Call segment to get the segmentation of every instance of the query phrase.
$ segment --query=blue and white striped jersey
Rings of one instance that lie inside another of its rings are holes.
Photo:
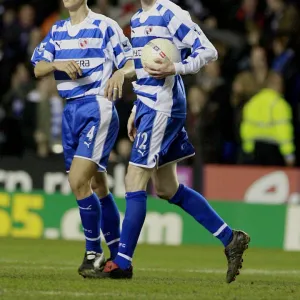
[[[122,68],[128,59],[132,59],[132,49],[129,40],[124,36],[123,32],[117,23],[106,16],[89,11],[87,18],[79,24],[71,26],[70,19],[59,21],[54,25],[47,36],[35,50],[32,57],[32,61],[33,65],[42,60],[50,62],[57,61],[66,61],[75,60],[82,70],[83,74],[74,81],[64,72],[56,71],[54,73],[59,94],[62,98],[71,99],[89,95],[98,95],[103,96],[106,83],[113,73],[113,64],[118,68]]]
[[[151,108],[165,113],[169,116],[183,118],[186,116],[186,98],[184,85],[180,75],[183,74],[196,73],[209,62],[217,59],[217,51],[199,27],[199,26],[192,21],[188,12],[181,9],[180,7],[168,0],[158,0],[152,8],[147,11],[140,10],[131,18],[131,41],[133,48],[133,54],[137,77],[137,81],[133,83],[135,92],[139,100]],[[175,64],[176,71],[177,75],[168,77],[165,79],[156,79],[150,76],[142,67],[141,56],[142,48],[150,41],[156,38],[163,38],[171,40],[181,52],[182,62]],[[190,56],[186,56],[191,52]]]

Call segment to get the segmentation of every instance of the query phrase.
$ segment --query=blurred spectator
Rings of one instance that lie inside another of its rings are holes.
[[[63,1],[58,2],[60,3],[59,10],[54,12],[47,17],[44,21],[41,26],[41,35],[42,39],[46,36],[51,29],[54,23],[55,23],[59,20],[63,19],[67,19],[69,17],[67,12],[65,9]]]
[[[193,19],[199,20],[203,20],[208,14],[208,10],[205,8],[200,0],[196,1],[192,0],[176,0],[172,1],[174,2],[178,5],[183,9],[189,11]],[[208,22],[206,23],[212,22],[213,18],[215,20],[217,19],[210,17]],[[214,27],[215,23],[213,26]]]
[[[243,0],[241,4],[241,5],[236,12],[236,14],[231,28],[240,33],[244,34],[248,34],[255,31],[255,32],[259,32],[263,29],[264,23],[264,14],[259,9],[259,5],[258,0]]]
[[[3,127],[3,133],[5,136],[6,142],[4,145],[2,150],[4,154],[11,155],[21,155],[24,150],[24,143],[22,130],[24,129],[23,124],[23,119],[24,111],[26,104],[26,99],[27,95],[30,90],[34,85],[34,83],[31,78],[28,69],[25,64],[18,64],[15,71],[12,76],[11,83],[11,87],[5,95],[4,95],[2,103],[2,107],[5,113],[5,118],[2,125]]]
[[[136,98],[135,94],[133,92],[131,83],[127,81],[125,81],[123,88],[123,97],[115,102],[115,104],[119,117],[119,123],[120,125],[118,139],[127,138],[127,122],[132,110],[133,104]]]
[[[294,50],[289,47],[289,37],[285,35],[279,35],[274,38],[272,46],[273,46],[274,59],[272,65],[272,69],[276,72],[281,73],[285,80],[286,80],[291,77],[290,76],[291,72],[294,72],[295,70],[296,65],[294,63],[295,58],[295,54]]]
[[[19,32],[19,38],[20,42],[18,52],[22,56],[21,59],[23,60],[27,59],[28,52],[28,48],[30,41],[31,32],[35,27],[35,13],[34,8],[30,5],[26,4],[21,7],[19,13],[19,22],[18,26]]]
[[[230,101],[230,88],[224,79],[221,74],[220,64],[219,60],[209,64],[203,68],[203,71],[198,74],[196,78],[198,84],[206,94],[208,99],[207,101],[217,107],[216,115],[217,123],[215,126],[219,126],[220,139],[221,147],[227,147],[224,145],[230,146],[229,144],[233,142],[234,138],[233,113],[232,107]],[[221,163],[221,160],[217,161]]]
[[[299,33],[299,13],[295,7],[287,1],[283,0],[267,0],[267,5],[269,10],[269,14],[268,25],[271,32],[292,33]]]
[[[248,100],[257,92],[264,87],[269,71],[266,54],[265,50],[261,47],[253,47],[250,56],[250,70],[242,72],[235,77],[232,88],[231,101],[234,111],[234,116],[235,136],[238,144],[239,142],[239,128],[241,120],[242,111],[243,107]]]
[[[218,104],[209,100],[208,94],[202,89],[200,87],[194,86],[189,90],[188,101],[189,112],[187,122],[187,128],[190,139],[201,156],[204,163],[219,163],[221,159],[222,147],[221,141],[220,122],[218,118],[219,108]]]
[[[1,84],[0,96],[4,94],[9,88],[11,80],[11,74],[13,73],[13,69],[15,65],[19,60],[19,30],[15,10],[9,9],[4,12],[1,25],[0,32],[0,45],[1,49],[0,62],[0,86]]]
[[[34,103],[35,109],[28,110],[28,117],[25,121],[30,124],[30,120],[35,120],[35,127],[26,126],[30,129],[26,135],[26,139],[30,139],[30,135],[34,137],[34,143],[38,156],[45,157],[52,153],[62,153],[61,138],[61,127],[63,107],[62,99],[58,96],[55,81],[53,76],[48,76],[39,81],[36,89],[31,91],[28,96],[28,100],[32,103]],[[30,112],[35,114],[30,116]]]
[[[16,69],[13,74],[11,80],[11,87],[7,93],[3,97],[2,105],[8,117],[12,117],[17,119],[21,117],[23,113],[25,103],[27,94],[34,85],[34,83],[30,75],[30,73],[27,67],[23,62],[17,65]]]
[[[129,160],[131,152],[132,144],[128,138],[123,138],[119,140],[117,144],[117,148],[118,160],[119,162],[123,162],[127,164]]]
[[[279,74],[271,73],[268,77],[266,88],[262,90],[253,97],[249,101],[243,108],[243,118],[240,131],[242,143],[243,156],[241,162],[262,165],[294,166],[295,162],[295,151],[291,107],[282,96],[283,90],[283,81]]]

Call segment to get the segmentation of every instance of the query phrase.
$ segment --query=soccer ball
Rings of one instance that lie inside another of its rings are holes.
[[[180,52],[177,48],[175,44],[171,41],[167,39],[159,38],[157,38],[152,40],[145,45],[142,50],[141,59],[143,68],[145,63],[149,64],[153,64],[155,59],[159,58],[163,59],[167,57],[173,62],[180,62],[181,60]]]

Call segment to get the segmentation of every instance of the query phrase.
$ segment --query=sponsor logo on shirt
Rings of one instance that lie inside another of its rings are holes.
[[[86,59],[87,60],[77,60],[76,63],[77,63],[79,67],[84,68],[89,68],[90,66],[90,60]]]
[[[142,53],[142,49],[134,49],[133,52],[133,57],[140,58]]]

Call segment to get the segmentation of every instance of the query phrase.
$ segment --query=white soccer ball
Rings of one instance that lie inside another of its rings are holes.
[[[159,38],[155,38],[157,39],[154,39],[149,42],[143,47],[141,55],[141,59],[143,67],[145,63],[149,64],[153,64],[155,59],[160,58],[162,59],[166,57],[171,61],[175,63],[175,62],[179,62],[181,61],[181,57],[180,52],[177,48],[175,44],[171,41],[167,39]]]

